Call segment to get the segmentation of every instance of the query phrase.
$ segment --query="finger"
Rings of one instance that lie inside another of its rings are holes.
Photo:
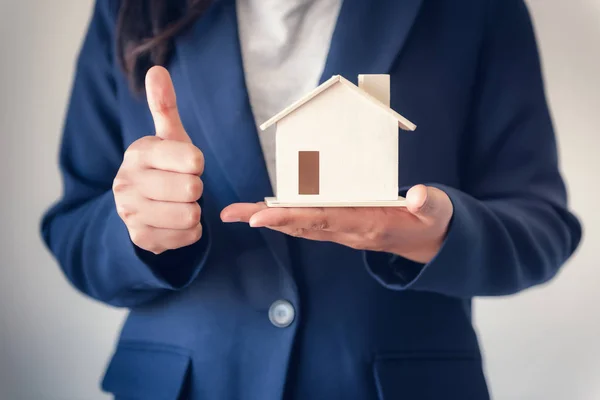
[[[221,217],[222,221],[227,223],[236,222],[244,222],[248,223],[251,217],[255,214],[267,208],[264,202],[260,202],[258,203],[238,203],[230,205],[223,209],[221,213]]]
[[[278,227],[289,226],[316,231],[314,230],[351,233],[354,232],[368,232],[376,229],[386,217],[387,210],[380,208],[354,208],[350,207],[338,208],[317,208],[276,208],[264,210],[251,217],[250,224],[253,227]]]
[[[159,254],[167,250],[172,250],[177,249],[191,245],[199,241],[202,236],[202,225],[200,224],[190,229],[184,230],[162,229],[148,226],[144,226],[137,228],[130,229],[130,238],[138,247],[156,254]]]
[[[293,227],[310,229],[308,228],[314,224],[314,230],[325,230],[329,229],[328,215],[323,208],[269,208],[258,212],[250,217],[249,224],[253,227]]]
[[[147,199],[159,201],[185,203],[190,203],[199,200],[202,195],[203,189],[203,183],[200,177],[196,175],[177,173],[154,169],[146,169],[141,172],[138,177],[137,187],[141,195]]]
[[[120,195],[116,210],[128,227],[145,225],[157,228],[164,229],[186,230],[194,227],[200,223],[201,214],[201,210],[198,203],[179,203],[155,201],[142,197],[139,193],[130,193]]]
[[[204,171],[204,155],[197,147],[190,143],[166,140],[164,141],[152,142],[149,151],[144,154],[144,163],[147,167],[160,170],[200,176]]]
[[[340,244],[355,249],[366,249],[366,244],[359,234],[326,231],[320,230],[314,230],[297,227],[287,226],[281,227],[267,227],[269,229],[283,233],[287,235],[308,240],[324,242],[328,242]]]
[[[169,73],[164,67],[156,66],[149,70],[146,76],[146,91],[148,104],[154,121],[157,136],[163,139],[173,140],[187,142],[192,142],[184,128],[180,118],[177,106],[176,95],[175,90]]]
[[[435,220],[442,216],[452,215],[452,204],[446,193],[439,189],[434,187],[430,187],[423,185],[417,185],[408,190],[406,198],[408,211],[422,220]]]
[[[318,241],[331,242],[338,242],[343,234],[332,232],[320,230],[311,230],[299,227],[291,226],[287,225],[285,226],[277,227],[273,227],[267,226],[267,228],[276,231],[283,233],[290,236],[302,238],[310,240]]]

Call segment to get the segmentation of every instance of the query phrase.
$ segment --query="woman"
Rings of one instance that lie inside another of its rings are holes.
[[[193,1],[188,4],[163,0],[98,1],[80,55],[64,132],[60,161],[65,194],[43,219],[43,237],[69,279],[80,291],[104,303],[131,310],[103,381],[103,388],[120,399],[489,399],[477,337],[471,321],[472,297],[509,295],[550,280],[576,249],[582,233],[577,218],[569,212],[529,14],[522,0],[430,2],[417,0],[276,1],[240,0]],[[400,134],[399,186],[408,203],[407,209],[267,209],[259,201],[272,193],[273,135],[259,135],[256,126],[334,74],[355,80],[358,74],[390,73],[392,106],[418,125],[417,133]]]

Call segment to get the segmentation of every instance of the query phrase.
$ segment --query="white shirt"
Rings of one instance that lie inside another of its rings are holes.
[[[247,89],[270,179],[275,191],[275,127],[262,132],[258,126],[317,86],[324,68],[342,0],[236,0],[241,49]]]

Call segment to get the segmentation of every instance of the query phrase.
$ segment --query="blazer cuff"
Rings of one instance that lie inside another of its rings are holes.
[[[469,248],[470,226],[466,220],[469,215],[464,205],[460,200],[460,194],[458,190],[441,185],[428,185],[441,189],[448,195],[453,204],[454,210],[453,215],[449,223],[448,232],[440,250],[432,260],[426,264],[414,262],[398,255],[383,252],[363,251],[363,257],[368,273],[386,288],[394,290],[404,290],[413,289],[418,290],[437,291],[456,279],[452,277],[454,266],[460,265],[464,266],[470,253]]]
[[[114,229],[111,229],[105,240],[106,246],[110,249],[121,268],[129,270],[128,274],[129,287],[136,289],[155,289],[182,290],[193,282],[204,265],[209,253],[211,245],[210,233],[206,224],[202,220],[203,230],[203,236],[199,241],[189,246],[174,250],[170,250],[158,255],[152,253],[142,249],[132,242],[125,224],[121,221],[116,213],[110,217],[115,218],[113,222]]]

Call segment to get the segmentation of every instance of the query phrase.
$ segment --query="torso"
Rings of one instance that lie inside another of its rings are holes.
[[[205,154],[203,209],[206,232],[212,239],[209,259],[196,280],[185,289],[131,311],[120,338],[122,343],[156,343],[162,346],[145,354],[166,354],[163,346],[176,347],[191,356],[193,399],[280,399],[284,385],[298,398],[361,399],[417,398],[425,390],[435,391],[433,399],[455,389],[456,397],[486,399],[477,338],[470,319],[470,300],[425,292],[388,290],[367,273],[361,252],[333,244],[291,239],[288,243],[293,278],[288,277],[259,231],[240,224],[222,224],[218,213],[232,202],[260,200],[268,193],[254,189],[261,175],[241,169],[242,162],[249,169],[260,160],[248,138],[257,134],[246,127],[261,123],[319,84],[330,41],[310,63],[300,48],[287,55],[284,44],[272,49],[280,31],[253,33],[241,43],[247,89],[255,121],[247,110],[233,24],[233,11],[225,0],[210,21],[205,19],[191,39],[180,40],[177,55],[169,66],[177,90],[182,120],[193,141]],[[439,182],[461,189],[461,145],[471,105],[480,43],[484,7],[476,3],[423,2],[421,13],[402,49],[391,44],[397,34],[379,35],[402,24],[372,24],[387,12],[400,20],[403,1],[369,2],[363,8],[380,12],[342,20],[343,37],[338,38],[337,51],[329,59],[339,66],[333,71],[353,80],[357,73],[390,73],[392,107],[418,125],[418,132],[400,134],[399,186],[428,182]],[[153,129],[146,102],[129,96],[125,79],[119,81],[124,147]],[[298,306],[296,322],[285,329],[273,327],[268,318],[269,307],[277,299],[289,299]],[[257,22],[259,17],[248,10],[249,18],[239,21],[240,32],[277,27],[277,23]],[[308,36],[317,31],[315,18],[307,18],[307,25],[294,26],[289,32]],[[116,357],[118,364],[142,368],[142,358],[136,355]],[[266,159],[274,159],[274,143],[261,136],[261,145]],[[297,74],[285,66],[295,61],[304,67]],[[390,59],[386,70],[368,66]],[[326,3],[315,1],[310,8],[315,14]],[[236,5],[240,13],[249,8],[251,0]],[[366,0],[345,0],[345,4],[366,4]],[[325,25],[334,30],[333,11]],[[156,367],[166,374],[167,365]],[[120,354],[136,353],[125,348]],[[363,54],[374,47],[367,58]]]

